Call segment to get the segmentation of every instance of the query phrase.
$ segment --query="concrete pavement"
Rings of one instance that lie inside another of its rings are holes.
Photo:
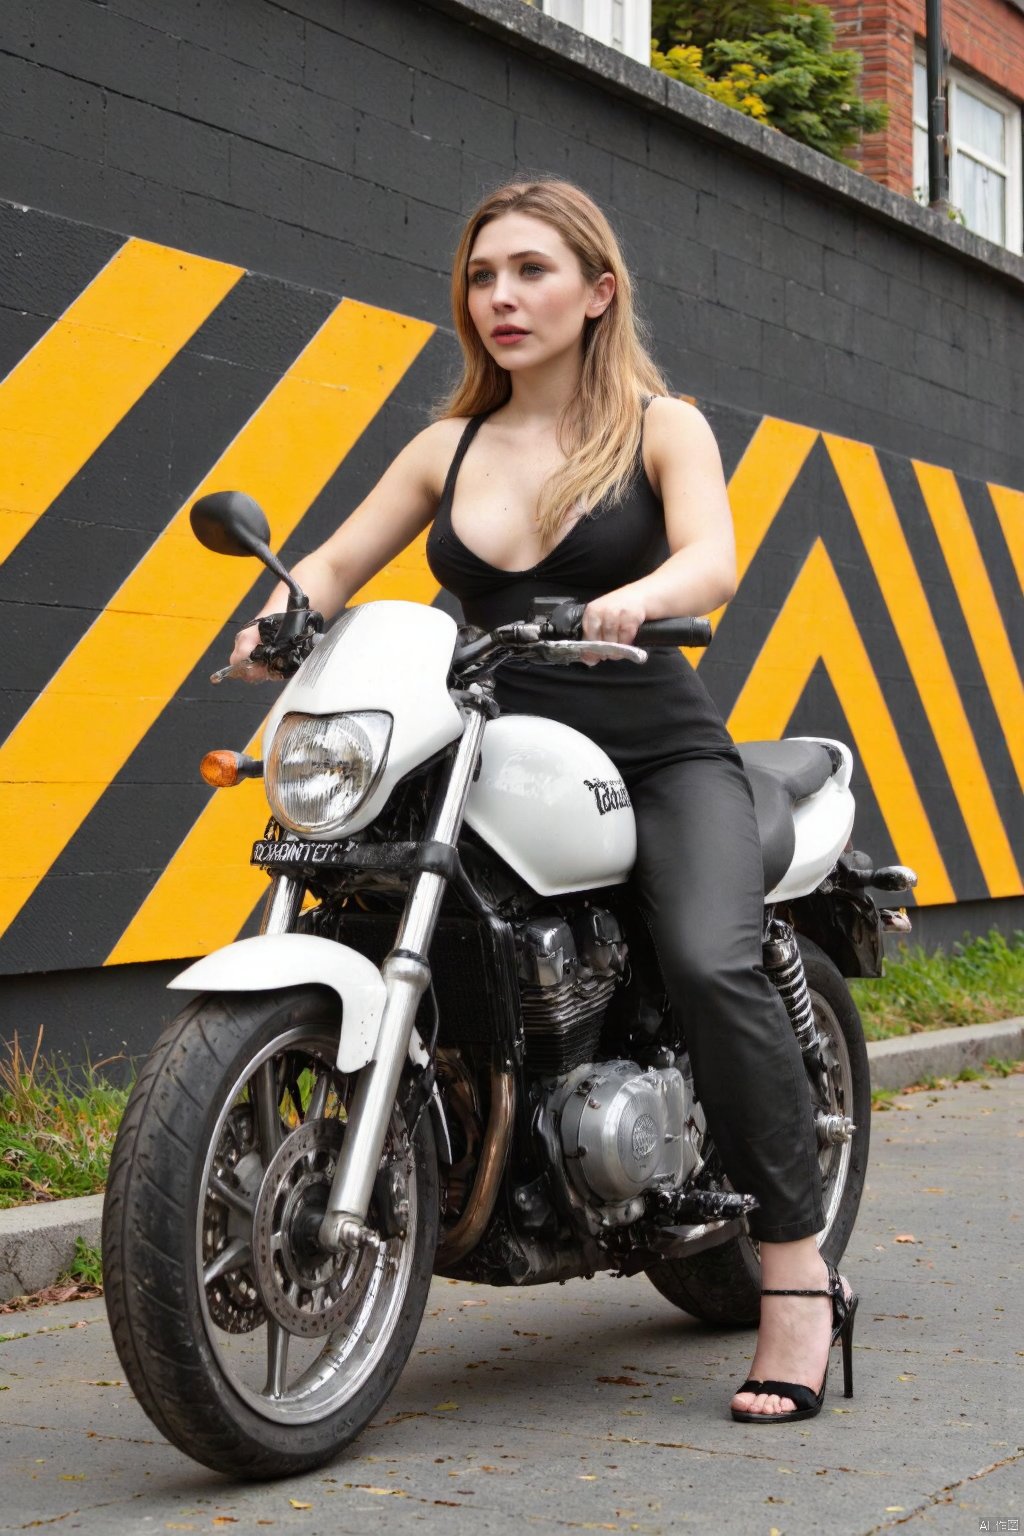
[[[742,1536],[867,1536],[890,1530],[951,1536],[1022,1519],[1022,1320],[1024,1075],[906,1096],[873,1117],[869,1184],[844,1269],[862,1297],[855,1339],[855,1398],[843,1400],[839,1356],[821,1417],[793,1426],[738,1426],[725,1417],[729,1392],[747,1371],[752,1335],[707,1329],[670,1307],[641,1276],[625,1282],[607,1277],[517,1293],[436,1280],[416,1350],[386,1410],[348,1453],[315,1475],[268,1486],[235,1486],[193,1464],[157,1436],[125,1387],[100,1303],[78,1303],[0,1319],[9,1340],[0,1345],[0,1460],[5,1466],[0,1532],[47,1526],[105,1536],[168,1530],[399,1533],[438,1528],[450,1534],[596,1530],[621,1532],[736,1531]]]

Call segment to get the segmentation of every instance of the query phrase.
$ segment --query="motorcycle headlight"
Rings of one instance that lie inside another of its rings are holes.
[[[269,804],[276,819],[301,836],[330,837],[341,831],[377,783],[386,761],[393,721],[388,713],[371,711],[323,716],[292,713],[285,715],[277,730],[263,771]]]

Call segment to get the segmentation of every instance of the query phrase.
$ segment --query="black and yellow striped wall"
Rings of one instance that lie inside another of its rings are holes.
[[[8,253],[21,251],[26,305],[5,307],[0,335],[0,588],[3,866],[0,872],[0,975],[79,970],[191,957],[234,939],[249,924],[266,882],[246,861],[266,814],[259,784],[215,795],[198,782],[196,761],[209,746],[257,747],[267,690],[210,686],[208,674],[225,659],[234,625],[261,601],[256,563],[214,558],[190,537],[186,509],[204,491],[238,486],[262,502],[287,559],[314,545],[341,519],[420,420],[452,357],[451,336],[420,317],[266,278],[212,258],[7,207],[0,222]],[[816,732],[843,737],[855,748],[860,845],[919,870],[922,907],[1021,897],[1024,688],[1014,642],[1024,578],[1024,492],[809,425],[703,400],[723,448],[736,524],[741,580],[736,600],[715,618],[715,640],[698,665],[739,740]],[[358,595],[443,602],[417,543]]]
[[[0,9],[0,578],[0,1035],[45,1033],[45,1049],[75,1058],[142,1050],[177,1001],[161,987],[182,961],[247,929],[264,885],[245,858],[265,811],[256,785],[213,797],[195,771],[204,750],[258,741],[266,691],[209,685],[236,622],[253,614],[270,584],[254,563],[216,559],[190,540],[184,511],[201,490],[236,485],[261,499],[286,562],[313,548],[345,517],[442,396],[457,360],[448,311],[448,272],[461,221],[483,192],[511,176],[566,175],[598,199],[620,236],[657,357],[673,387],[705,407],[722,447],[738,531],[743,581],[699,667],[738,736],[822,733],[848,739],[857,757],[858,842],[880,860],[906,860],[921,872],[915,928],[927,943],[1024,924],[1024,692],[1024,433],[1024,261],[512,0],[59,0],[8,0]],[[445,604],[414,547],[367,590]]]

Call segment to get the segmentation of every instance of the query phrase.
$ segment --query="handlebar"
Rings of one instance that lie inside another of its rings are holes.
[[[564,664],[582,660],[627,660],[640,664],[648,659],[645,647],[707,646],[712,638],[711,624],[705,619],[686,617],[646,621],[639,629],[632,646],[583,639],[581,626],[586,605],[571,599],[537,599],[533,619],[528,622],[514,622],[499,626],[492,632],[463,631],[453,657],[453,670],[463,677],[493,672],[500,663],[514,655],[532,655],[535,659]]]
[[[713,634],[709,621],[701,618],[679,617],[645,621],[639,628],[633,642],[636,646],[701,647],[709,645]],[[582,621],[586,605],[572,600],[561,600],[545,614],[552,634],[562,639],[580,639]],[[546,606],[543,600],[537,605],[542,612]]]

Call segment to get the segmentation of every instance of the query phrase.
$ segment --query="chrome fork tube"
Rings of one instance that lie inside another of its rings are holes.
[[[375,1239],[364,1224],[392,1111],[407,1056],[418,1005],[431,977],[426,959],[447,881],[438,874],[422,871],[413,877],[394,947],[382,966],[387,994],[373,1061],[360,1070],[320,1235],[323,1246],[334,1251]],[[427,840],[455,845],[461,830],[468,794],[477,764],[486,715],[478,709],[463,709],[464,729],[444,791],[439,798],[426,834]]]
[[[278,934],[292,931],[298,918],[305,888],[304,882],[289,876],[279,874],[272,877],[270,890],[267,896],[260,923],[260,934]]]

